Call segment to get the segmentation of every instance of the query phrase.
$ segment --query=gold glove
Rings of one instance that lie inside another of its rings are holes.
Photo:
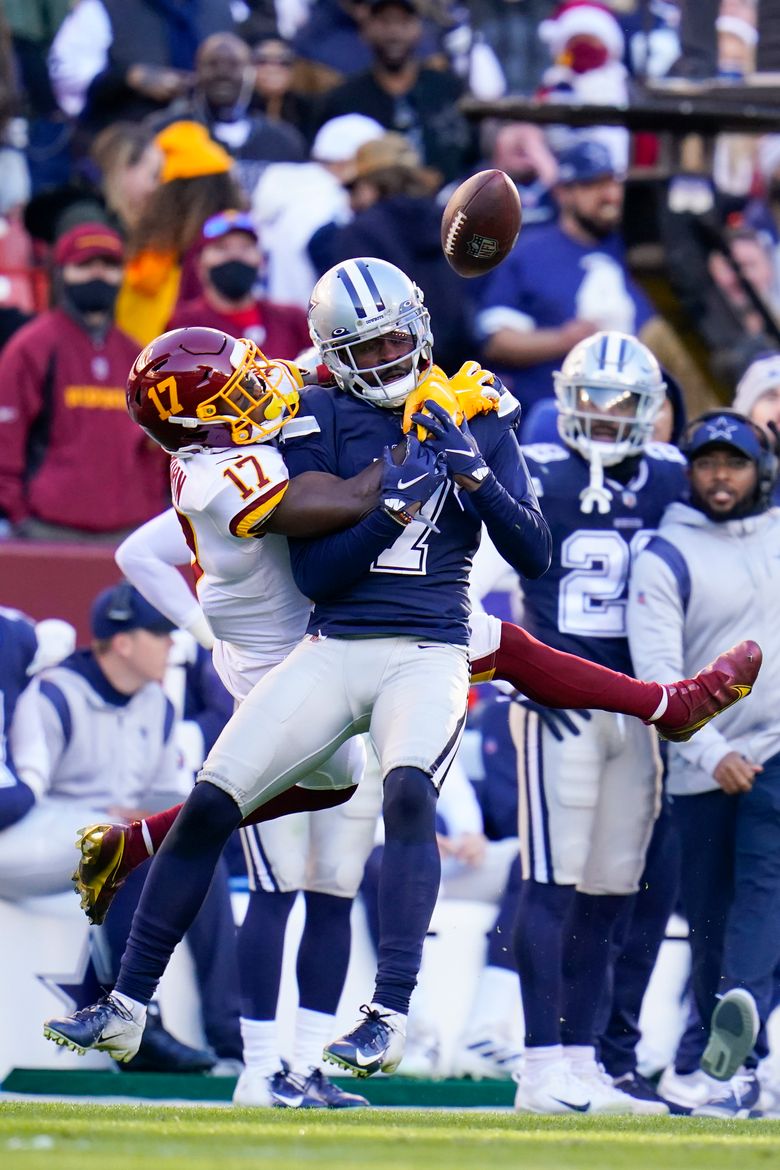
[[[464,413],[445,373],[440,367],[433,365],[427,372],[416,388],[410,393],[405,402],[402,429],[406,434],[412,429],[412,414],[423,412],[426,399],[435,401],[452,416],[458,425],[464,419]],[[416,426],[418,440],[422,442],[429,433],[424,427]]]
[[[494,385],[495,377],[490,371],[481,367],[478,362],[472,360],[464,363],[458,371],[449,380],[449,385],[456,398],[459,408],[468,420],[482,413],[487,413],[498,409],[500,394]]]

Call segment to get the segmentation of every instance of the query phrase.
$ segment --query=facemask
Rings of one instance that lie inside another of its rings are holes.
[[[609,55],[605,46],[580,41],[567,51],[566,55],[568,59],[567,63],[574,73],[581,74],[602,67],[607,63]]]
[[[112,311],[119,291],[119,286],[100,279],[95,279],[82,283],[74,283],[66,282],[64,286],[65,294],[72,305],[79,313],[86,314],[99,312],[108,313]]]
[[[257,280],[258,275],[256,266],[239,260],[230,260],[209,269],[209,278],[219,293],[229,301],[240,301],[250,292]]]

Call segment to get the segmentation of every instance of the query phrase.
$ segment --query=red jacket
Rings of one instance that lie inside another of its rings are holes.
[[[17,331],[0,354],[0,513],[16,523],[29,516],[50,523],[98,533],[111,532],[138,525],[168,506],[168,457],[129,419],[125,399],[127,374],[138,352],[137,343],[113,326],[101,344],[62,309],[47,311]]]
[[[190,326],[200,326],[219,329],[233,336],[246,337],[255,342],[267,357],[294,360],[302,351],[311,347],[306,315],[303,309],[297,306],[280,305],[264,300],[258,300],[249,312],[228,315],[217,311],[203,296],[178,305],[168,326],[172,329]]]

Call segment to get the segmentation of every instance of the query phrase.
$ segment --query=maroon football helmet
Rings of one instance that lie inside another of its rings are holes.
[[[234,338],[219,330],[200,326],[172,330],[157,337],[140,353],[131,370],[127,387],[127,404],[130,415],[150,437],[171,454],[244,445],[267,440],[298,412],[299,396],[291,378],[274,378],[274,368],[252,341]]]

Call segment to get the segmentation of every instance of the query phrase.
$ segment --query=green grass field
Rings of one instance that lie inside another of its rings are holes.
[[[0,1102],[0,1167],[4,1170],[224,1170],[254,1166],[267,1170],[339,1170],[563,1170],[771,1170],[780,1165],[780,1122],[719,1122],[702,1119],[532,1118],[509,1113],[369,1110],[335,1113],[66,1103]]]

